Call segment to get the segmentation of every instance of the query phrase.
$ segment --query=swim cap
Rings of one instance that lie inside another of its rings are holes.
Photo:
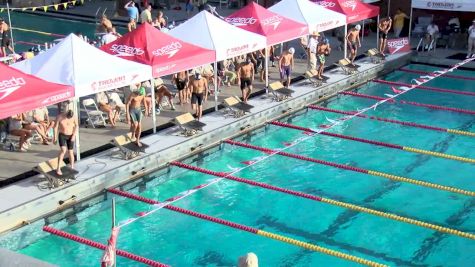
[[[146,95],[146,92],[145,87],[141,86],[138,91],[139,95]]]
[[[68,119],[72,118],[74,114],[72,110],[68,110],[66,114],[66,116]]]
[[[290,54],[294,54],[295,53],[295,49],[292,47],[291,48],[290,47],[288,51]]]
[[[249,57],[246,59],[246,63],[249,64],[251,63],[251,59]]]
[[[329,44],[329,39],[328,38],[324,38],[323,41],[324,44]]]
[[[358,23],[355,27],[356,30],[361,30],[361,27]]]
[[[198,73],[194,73],[196,74],[194,75],[196,80],[200,80],[201,78],[201,74],[197,72]]]

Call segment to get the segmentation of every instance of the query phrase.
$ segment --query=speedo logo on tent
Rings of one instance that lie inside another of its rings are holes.
[[[351,8],[352,10],[353,11],[354,11],[357,5],[357,2],[353,0],[350,0],[343,2],[342,5],[343,6],[347,8]]]
[[[174,56],[182,47],[182,45],[181,43],[176,41],[177,42],[172,42],[172,43],[152,51],[152,54],[155,56],[159,56],[168,55],[168,58],[170,58]]]
[[[26,84],[26,82],[23,78],[19,77],[21,78],[11,77],[13,78],[1,81],[0,82],[0,100],[6,97],[12,93],[17,90],[22,86]]]
[[[335,3],[333,2],[324,1],[321,1],[317,2],[317,4],[323,7],[328,7],[330,8],[335,7]]]
[[[283,19],[281,16],[276,15],[265,19],[261,22],[263,26],[272,25],[274,26],[274,29],[275,31]]]
[[[403,39],[393,41],[389,41],[387,42],[387,46],[390,48],[399,48],[404,46],[408,44],[409,44],[409,42],[407,38],[401,38]]]
[[[225,18],[225,21],[235,26],[242,26],[255,24],[257,21],[258,20],[252,17],[248,18],[240,17],[234,17],[232,18]]]
[[[43,101],[42,102],[43,105],[46,105],[50,103],[62,101],[62,100],[70,98],[72,96],[70,92],[65,92],[60,94],[52,96],[51,96],[47,98]]]
[[[144,50],[140,48],[132,47],[131,46],[114,44],[114,45],[111,46],[110,50],[116,54],[114,55],[121,56],[131,56],[140,55],[144,54]]]

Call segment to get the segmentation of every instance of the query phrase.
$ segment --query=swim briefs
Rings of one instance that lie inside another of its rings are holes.
[[[245,90],[243,89],[248,88],[251,86],[252,86],[252,82],[251,78],[240,78],[240,86],[241,90]]]
[[[67,145],[68,150],[73,150],[74,146],[74,140],[72,140],[72,135],[66,135],[62,133],[59,133],[58,136],[58,142],[60,147],[66,147]]]
[[[201,106],[203,101],[203,93],[194,93],[193,91],[191,98],[191,103],[193,104],[197,104]]]

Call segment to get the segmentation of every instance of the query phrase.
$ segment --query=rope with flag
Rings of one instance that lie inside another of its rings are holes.
[[[74,5],[78,2],[82,4],[84,4],[84,0],[72,0],[74,1],[69,1],[64,3],[48,5],[37,6],[31,7],[12,7],[0,8],[0,13],[6,11],[33,11],[33,12],[39,9],[45,11],[43,12],[47,12],[48,9],[52,7],[57,11],[61,5],[65,10],[69,4]]]

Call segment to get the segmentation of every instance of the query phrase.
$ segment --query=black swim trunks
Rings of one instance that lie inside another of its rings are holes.
[[[252,82],[251,78],[241,78],[240,81],[240,86],[241,90],[243,90],[250,87],[251,85],[252,87]]]
[[[191,98],[191,103],[193,104],[197,104],[201,106],[203,101],[203,93],[194,93],[193,91]]]
[[[74,140],[72,140],[72,135],[67,135],[60,133],[59,132],[58,138],[58,142],[60,147],[66,147],[67,145],[68,150],[73,150],[74,146]]]
[[[383,40],[387,39],[387,33],[381,32],[379,32],[379,38],[381,39],[385,39]]]
[[[357,42],[355,41],[350,41],[348,44],[348,46],[350,50],[355,50],[356,52],[357,48]]]
[[[186,83],[186,81],[178,78],[176,78],[176,85],[178,90],[180,91],[184,89],[185,89]]]

